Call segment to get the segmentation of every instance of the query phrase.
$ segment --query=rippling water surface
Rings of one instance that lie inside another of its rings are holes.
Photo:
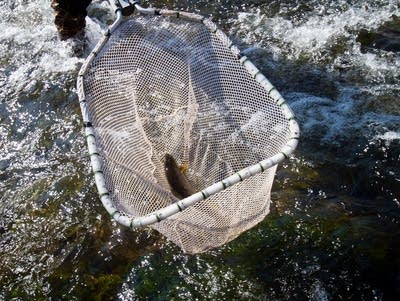
[[[301,124],[302,140],[294,158],[278,168],[272,198],[272,212],[263,222],[227,245],[201,255],[188,256],[155,232],[148,230],[129,231],[112,222],[98,200],[90,170],[75,87],[76,76],[84,58],[113,19],[113,13],[106,1],[94,1],[90,7],[83,55],[77,55],[77,41],[59,42],[48,0],[5,0],[0,3],[0,274],[0,300],[102,300],[106,299],[139,300],[398,300],[400,296],[400,13],[399,2],[394,0],[311,1],[153,1],[153,5],[199,12],[212,17],[256,64],[290,103]]]

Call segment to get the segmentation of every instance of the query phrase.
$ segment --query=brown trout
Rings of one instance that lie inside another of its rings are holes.
[[[191,195],[196,192],[189,182],[185,174],[188,167],[186,163],[179,167],[175,160],[170,154],[165,154],[165,161],[164,165],[165,167],[166,177],[170,186],[172,192],[177,198],[182,199],[187,197]]]

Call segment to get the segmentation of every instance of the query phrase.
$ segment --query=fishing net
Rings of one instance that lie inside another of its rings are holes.
[[[287,155],[283,150],[294,138],[291,112],[279,94],[252,64],[248,65],[228,38],[209,21],[197,15],[158,10],[157,15],[145,15],[132,17],[126,20],[112,32],[108,31],[83,67],[78,84],[85,123],[87,127],[88,141],[100,196],[106,199],[106,206],[111,206],[118,218],[133,221],[140,216],[149,216],[173,204],[177,204],[179,211],[166,218],[156,213],[157,222],[150,225],[189,253],[201,252],[228,242],[263,219],[269,212],[271,188],[276,168],[276,162],[269,160],[266,168],[260,162],[266,159]],[[182,172],[195,192],[200,192],[201,200],[183,208],[184,203],[172,193],[171,180],[166,177],[166,155],[172,156],[178,166],[187,166]],[[208,187],[220,182],[222,186],[218,193]],[[228,179],[234,175],[240,178],[234,186]],[[247,167],[257,165],[259,170],[245,172]]]

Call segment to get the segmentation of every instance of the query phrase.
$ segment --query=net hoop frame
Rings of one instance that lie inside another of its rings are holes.
[[[148,214],[144,216],[135,217],[131,217],[119,211],[110,196],[103,173],[101,157],[97,146],[95,133],[90,119],[84,89],[84,78],[91,64],[101,50],[107,42],[112,34],[125,19],[121,9],[116,9],[116,20],[104,33],[102,37],[84,62],[78,74],[77,87],[79,102],[83,119],[84,129],[92,168],[99,197],[104,207],[114,220],[120,224],[132,228],[136,228],[153,224],[161,221],[207,198],[212,195],[222,191],[231,186],[266,170],[278,164],[291,156],[297,146],[300,135],[300,129],[293,112],[282,96],[270,82],[250,60],[246,56],[242,56],[240,51],[226,35],[222,30],[218,29],[217,25],[207,18],[197,14],[166,9],[146,8],[141,7],[138,3],[135,3],[135,11],[143,15],[152,15],[174,17],[194,22],[202,23],[209,29],[211,33],[216,34],[227,48],[229,48],[238,60],[255,80],[262,86],[281,109],[288,122],[289,126],[290,137],[288,141],[277,154],[245,168],[226,178],[202,190],[172,204]]]

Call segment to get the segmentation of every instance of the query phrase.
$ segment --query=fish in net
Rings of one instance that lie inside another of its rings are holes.
[[[210,20],[196,14],[166,10],[144,9],[135,3],[129,6],[140,13],[125,18],[123,9],[117,9],[117,20],[107,31],[82,66],[78,79],[78,91],[93,171],[100,198],[105,208],[119,223],[131,227],[149,226],[157,230],[188,253],[198,253],[224,244],[261,221],[269,212],[271,188],[277,165],[292,153],[298,144],[299,128],[291,110],[280,94],[265,77]]]

